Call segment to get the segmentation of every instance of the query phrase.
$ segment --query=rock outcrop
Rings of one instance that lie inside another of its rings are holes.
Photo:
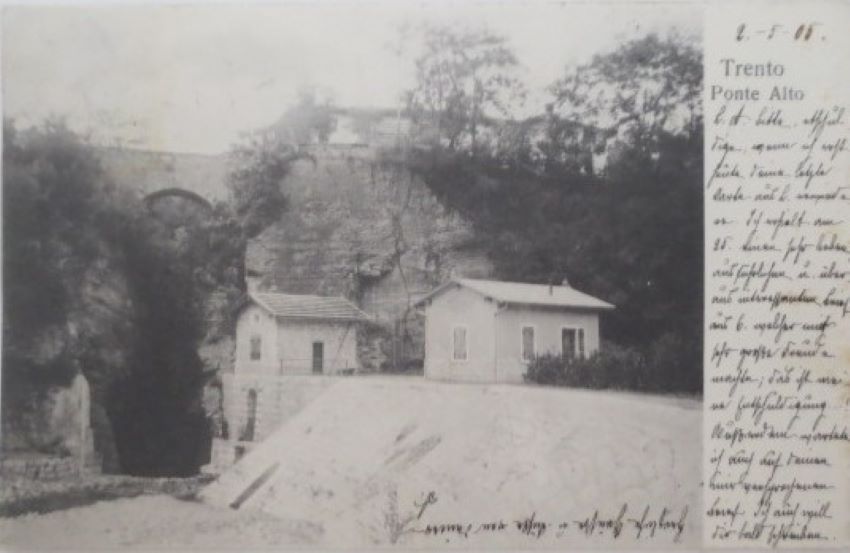
[[[15,394],[4,394],[2,446],[5,456],[34,453],[71,460],[78,470],[118,470],[118,461],[111,423],[106,413],[105,395],[110,383],[104,379],[118,377],[117,373],[102,370],[102,367],[123,367],[130,344],[134,307],[128,299],[127,281],[119,266],[120,254],[102,243],[99,258],[80,275],[65,323],[50,326],[27,344],[17,344],[12,362],[31,363],[35,366],[62,366],[64,374],[74,375],[66,382],[58,382],[48,385],[36,377],[28,382],[14,382]]]
[[[454,274],[469,276],[490,276],[492,267],[469,221],[441,204],[425,183],[379,145],[359,141],[303,146],[308,158],[297,161],[282,184],[290,204],[281,219],[248,243],[245,265],[250,287],[293,293],[344,295],[375,316],[377,324],[360,333],[360,359],[364,368],[376,370],[402,370],[420,365],[423,354],[422,320],[412,307],[415,300]],[[183,188],[213,201],[227,198],[226,177],[227,155],[207,156],[112,149],[101,151],[102,163],[117,185],[143,195],[162,188]],[[200,354],[210,369],[229,369],[231,342],[217,339],[204,345]]]
[[[17,475],[33,478],[51,478],[100,469],[100,458],[95,452],[91,423],[91,405],[89,385],[85,377],[79,372],[68,387],[53,386],[41,394],[30,396],[28,400],[18,404],[22,408],[14,416],[4,417],[3,431],[4,437],[4,451],[8,452],[0,462],[0,474],[7,476]]]
[[[310,159],[297,162],[283,183],[290,204],[282,218],[249,243],[246,254],[246,268],[250,287],[292,293],[345,295],[374,317],[377,325],[360,333],[360,358],[365,369],[401,370],[421,364],[423,344],[421,316],[412,308],[415,301],[454,273],[470,276],[488,276],[492,268],[470,223],[440,203],[421,178],[391,157],[372,147],[322,145],[309,148]]]

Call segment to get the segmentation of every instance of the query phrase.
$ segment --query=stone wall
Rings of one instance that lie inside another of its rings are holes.
[[[260,441],[270,434],[281,425],[299,412],[336,381],[339,377],[304,375],[282,376],[277,377],[258,375],[238,375],[228,374],[222,376],[223,388],[224,412],[229,431],[227,438],[241,440],[248,417],[248,392],[253,389],[257,395],[256,420],[253,441]]]
[[[306,375],[269,376],[260,374],[238,375],[225,373],[221,375],[222,386],[223,414],[228,431],[226,435],[219,435],[213,440],[210,463],[204,470],[208,472],[219,472],[237,460],[239,450],[246,452],[252,444],[263,440],[275,431],[283,424],[294,417],[342,377]],[[255,390],[257,400],[254,436],[251,441],[244,440],[244,431],[248,417],[248,395],[251,390]]]
[[[0,476],[7,478],[23,478],[29,480],[53,480],[65,479],[78,476],[86,471],[85,467],[81,467],[75,458],[68,457],[36,456],[34,457],[20,457],[0,458]]]

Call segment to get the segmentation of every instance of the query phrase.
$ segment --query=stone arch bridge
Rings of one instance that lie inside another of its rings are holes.
[[[216,202],[226,200],[229,194],[226,186],[227,164],[227,154],[203,154],[162,152],[121,148],[101,148],[98,153],[104,169],[116,186],[133,192],[150,205],[161,198],[176,197],[189,200],[210,209]]]

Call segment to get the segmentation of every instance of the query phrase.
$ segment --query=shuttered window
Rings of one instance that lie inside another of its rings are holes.
[[[523,326],[521,332],[522,359],[525,361],[532,361],[535,357],[536,353],[535,348],[535,330],[533,326]]]
[[[561,335],[563,359],[568,360],[578,358],[582,359],[585,358],[585,336],[584,329],[562,328]]]
[[[562,354],[563,360],[570,360],[574,358],[576,354],[576,330],[569,328],[562,328],[561,333]]]
[[[467,328],[463,326],[454,326],[452,334],[452,356],[454,361],[466,361],[468,358],[468,353]]]
[[[578,350],[577,354],[580,359],[585,359],[585,344],[584,329],[578,329],[577,334],[577,346]]]
[[[262,341],[260,335],[253,335],[250,339],[250,360],[261,360],[261,353]]]

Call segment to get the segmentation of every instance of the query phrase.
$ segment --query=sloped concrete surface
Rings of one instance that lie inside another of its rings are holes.
[[[589,545],[578,523],[594,516],[614,518],[625,509],[622,519],[657,520],[665,508],[668,527],[649,542],[649,526],[638,539],[636,522],[627,523],[614,542],[661,547],[695,543],[698,538],[701,404],[697,401],[618,393],[506,385],[483,386],[429,382],[418,378],[365,377],[341,379],[200,494],[208,504],[240,511],[261,511],[298,526],[320,526],[321,545],[342,546],[397,543],[409,546],[494,545],[519,547]],[[521,532],[516,524],[531,517],[548,525],[540,535]],[[482,531],[482,525],[502,520],[509,527],[500,532]],[[685,523],[678,532],[674,520]],[[559,534],[557,525],[567,523]]]

